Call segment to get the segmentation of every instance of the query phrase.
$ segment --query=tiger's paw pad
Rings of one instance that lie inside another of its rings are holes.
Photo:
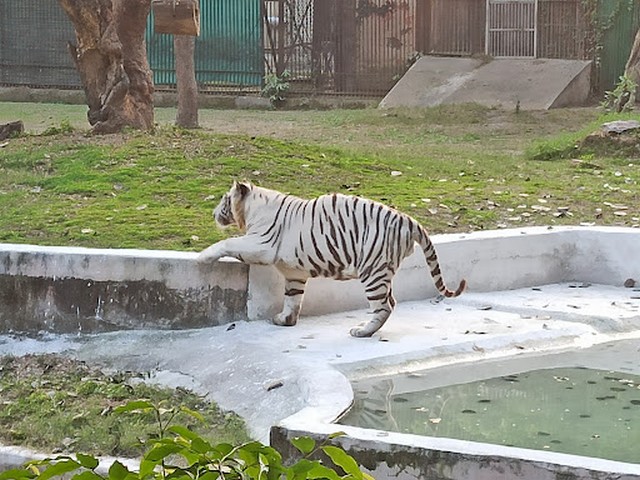
[[[285,326],[292,326],[296,325],[297,321],[297,318],[290,314],[288,315],[284,315],[281,313],[275,316],[272,321],[274,325]]]

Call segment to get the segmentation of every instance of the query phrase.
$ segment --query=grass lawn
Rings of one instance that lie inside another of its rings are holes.
[[[234,111],[204,110],[200,113],[202,130],[184,131],[172,127],[173,109],[157,109],[158,128],[152,133],[131,132],[119,135],[87,136],[83,106],[18,104],[3,103],[0,109],[0,122],[24,118],[28,132],[40,132],[13,139],[0,149],[0,242],[162,249],[198,250],[230,233],[216,230],[210,212],[233,179],[248,179],[260,185],[307,197],[337,191],[378,199],[416,217],[433,233],[456,232],[532,225],[587,224],[608,225],[638,225],[640,214],[640,163],[632,158],[595,155],[588,151],[573,151],[573,145],[607,119],[595,108],[553,110],[544,112],[501,111],[473,105],[440,107],[424,110]]]
[[[151,386],[143,382],[144,376],[126,372],[105,372],[77,361],[56,355],[28,355],[23,357],[0,357],[0,444],[22,445],[52,453],[72,451],[92,454],[134,457],[144,452],[141,443],[159,432],[156,418],[151,414],[116,414],[114,410],[130,401],[145,398],[166,410],[187,408],[189,412],[198,412],[203,418],[180,412],[174,420],[192,429],[215,443],[222,442],[240,443],[248,439],[243,420],[233,413],[222,412],[214,405],[193,393],[180,389],[170,389]]]

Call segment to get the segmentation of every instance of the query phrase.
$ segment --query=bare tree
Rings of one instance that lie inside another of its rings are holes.
[[[195,75],[194,57],[195,49],[195,37],[186,35],[174,35],[174,44],[177,90],[177,106],[176,125],[185,128],[198,128],[198,87]]]
[[[89,108],[88,119],[95,133],[117,133],[126,127],[146,130],[152,128],[154,123],[153,100],[153,79],[148,63],[144,37],[147,19],[151,6],[151,0],[58,0],[75,27],[77,45],[69,44],[69,49],[81,78]]]

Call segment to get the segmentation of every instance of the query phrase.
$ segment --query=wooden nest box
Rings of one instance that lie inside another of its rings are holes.
[[[198,36],[200,32],[200,12],[198,0],[152,0],[152,8],[154,16],[154,29],[156,33],[164,33],[178,35],[185,35]]]

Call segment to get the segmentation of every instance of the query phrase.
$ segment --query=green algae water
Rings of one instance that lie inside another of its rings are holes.
[[[421,390],[420,385],[429,374],[429,370],[380,379],[361,380],[353,383],[356,396],[354,406],[340,422],[347,425],[428,436],[442,437],[588,456],[640,464],[640,375],[581,367],[539,369],[466,383]]]

